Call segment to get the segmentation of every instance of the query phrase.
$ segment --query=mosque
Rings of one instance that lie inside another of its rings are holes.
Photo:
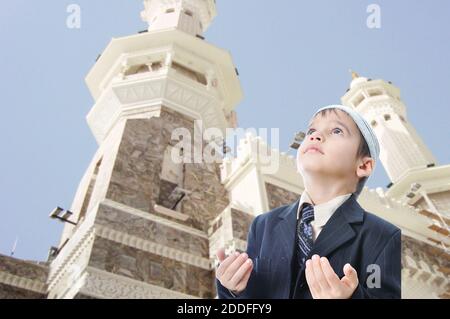
[[[187,128],[191,134],[213,127],[225,133],[226,129],[237,125],[235,109],[243,96],[238,74],[229,52],[206,42],[203,35],[216,15],[215,0],[145,0],[141,17],[150,26],[144,32],[112,40],[87,75],[86,82],[95,102],[87,117],[87,122],[98,144],[98,149],[80,182],[70,209],[56,208],[50,217],[63,221],[65,225],[59,245],[50,249],[48,261],[40,262],[19,260],[8,256],[0,256],[0,298],[215,298],[215,251],[224,245],[228,250],[245,250],[248,228],[254,217],[271,209],[295,201],[304,190],[297,172],[294,158],[269,146],[260,136],[248,134],[240,140],[236,154],[217,163],[184,163],[171,161],[171,154],[184,154],[179,142],[173,139],[172,131],[180,127]],[[358,200],[362,207],[398,226],[402,231],[402,298],[449,298],[450,247],[450,164],[439,165],[410,122],[398,88],[384,80],[367,78],[354,73],[349,88],[341,98],[341,103],[357,110],[370,123],[380,142],[380,161],[391,181],[386,190],[364,188]],[[266,149],[279,163],[278,170],[269,172],[253,150]],[[212,142],[203,136],[201,143],[207,144]],[[203,128],[196,127],[198,120],[202,121]],[[299,137],[292,144],[298,146]]]

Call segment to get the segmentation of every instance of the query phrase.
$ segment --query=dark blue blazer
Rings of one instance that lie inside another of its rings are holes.
[[[401,298],[401,233],[400,229],[380,218],[364,210],[358,203],[353,193],[334,213],[323,228],[315,242],[309,256],[316,255],[327,257],[334,270],[341,279],[344,275],[343,268],[346,263],[350,263],[358,272],[359,284],[351,298]],[[258,216],[253,220],[248,235],[248,243],[247,252],[253,263],[254,267],[246,288],[242,293],[235,297],[216,279],[218,298],[270,298],[274,299],[301,298],[312,298],[305,276],[304,267],[298,270],[298,276],[292,271],[293,267],[297,216],[298,200],[292,204],[279,207]]]

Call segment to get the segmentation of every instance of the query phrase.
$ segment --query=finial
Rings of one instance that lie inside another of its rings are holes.
[[[350,72],[352,76],[352,80],[357,79],[355,78],[359,78],[359,77],[358,73],[350,69],[349,68],[349,72]]]

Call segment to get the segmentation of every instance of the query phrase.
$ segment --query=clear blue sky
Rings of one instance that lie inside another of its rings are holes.
[[[408,108],[408,117],[441,165],[450,162],[450,149],[448,145],[450,117],[450,60],[449,18],[450,0],[398,0],[394,1],[332,0],[299,1],[295,0],[217,0],[218,15],[206,34],[206,40],[230,51],[239,70],[245,97],[237,108],[240,127],[280,127],[281,149],[286,151],[295,132],[305,126],[307,120],[319,106],[338,102],[350,84],[350,67],[366,77],[388,79],[401,89],[402,97]],[[79,182],[97,147],[84,118],[94,103],[83,79],[111,38],[134,34],[147,27],[138,17],[143,5],[141,0],[106,0],[40,1],[16,0],[3,2],[0,6],[0,38],[2,42],[0,53],[2,121],[0,128],[0,141],[2,148],[0,190],[0,253],[9,254],[17,235],[19,239],[15,257],[45,261],[49,247],[58,243],[62,225],[48,218],[49,213],[55,206],[70,207]],[[66,7],[72,3],[80,4],[82,11],[81,29],[67,29],[66,24]],[[371,2],[381,6],[381,29],[368,29],[366,8]],[[380,164],[368,183],[368,187],[385,186],[390,182]]]

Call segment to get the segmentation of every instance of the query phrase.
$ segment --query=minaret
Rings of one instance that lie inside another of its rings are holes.
[[[358,75],[357,73],[353,72],[350,87],[346,94],[341,98],[343,104],[354,108],[365,117],[372,127],[378,138],[380,143],[380,159],[389,177],[394,184],[401,179],[404,175],[413,170],[426,168],[437,164],[436,160],[408,120],[406,113],[406,108],[400,97],[400,91],[392,83],[381,80],[372,80]]]
[[[450,235],[449,229],[450,221],[449,217],[450,205],[450,165],[439,165],[412,125],[407,119],[406,108],[400,97],[400,91],[392,83],[381,80],[373,80],[360,76],[352,71],[352,81],[349,89],[342,99],[343,104],[353,107],[360,112],[371,125],[380,142],[380,159],[391,181],[385,196],[419,209],[418,213],[428,218],[430,222],[427,228],[433,231],[437,237],[430,240],[441,245]]]
[[[210,226],[229,204],[229,195],[220,180],[220,162],[206,163],[194,155],[196,146],[190,147],[198,139],[203,147],[214,137],[203,134],[207,128],[213,128],[225,134],[225,129],[236,125],[234,109],[243,96],[236,69],[228,52],[206,42],[202,34],[215,16],[215,0],[146,0],[142,17],[149,25],[148,30],[135,35],[112,40],[87,75],[86,82],[96,102],[87,116],[87,122],[100,146],[80,183],[71,208],[70,223],[66,224],[59,247],[55,248],[49,274],[49,298],[183,298],[200,297],[211,298],[215,297],[214,266],[209,243]],[[171,134],[179,128],[188,132],[192,140],[180,147],[180,137]],[[178,161],[187,158],[191,161]]]

